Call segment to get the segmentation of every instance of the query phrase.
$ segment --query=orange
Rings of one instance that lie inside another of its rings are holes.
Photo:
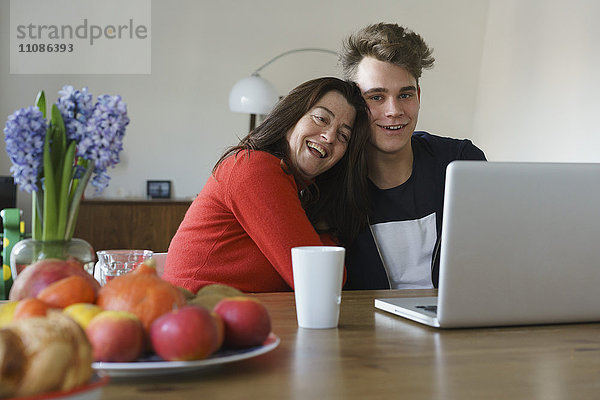
[[[105,310],[117,310],[128,311],[138,316],[147,332],[154,320],[160,316],[176,308],[182,307],[187,302],[184,294],[175,286],[168,282],[161,279],[152,264],[154,260],[147,260],[131,272],[117,277],[107,282],[100,290],[98,295],[97,304]]]
[[[54,282],[46,287],[38,293],[37,298],[43,301],[52,307],[57,308],[64,308],[72,304],[79,303],[93,303],[95,299],[95,291],[92,285],[84,277],[77,275],[73,275]]]
[[[40,316],[45,317],[48,309],[51,308],[44,302],[36,298],[27,298],[19,301],[15,308],[13,316],[13,320],[25,319],[26,318]]]

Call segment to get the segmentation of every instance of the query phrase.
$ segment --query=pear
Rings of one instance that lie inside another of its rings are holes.
[[[188,304],[192,304],[201,306],[210,310],[212,310],[217,303],[221,300],[228,297],[233,297],[244,296],[244,293],[230,286],[222,284],[211,284],[201,288],[196,294],[194,298],[188,300]]]

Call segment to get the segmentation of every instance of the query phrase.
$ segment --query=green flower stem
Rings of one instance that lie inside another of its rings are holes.
[[[73,183],[72,183],[70,192],[69,203],[72,204],[75,193],[82,179],[73,179]],[[80,157],[77,157],[77,160],[76,165],[80,167],[82,170],[87,171],[88,169],[89,164],[89,160],[86,160]],[[89,178],[85,182],[86,186],[88,184]],[[93,171],[90,171],[90,177],[92,172]]]
[[[38,179],[37,190],[32,192],[32,238],[35,240],[40,240],[42,237],[42,229],[43,213],[42,214],[43,203],[42,205],[43,196],[37,195],[44,192]],[[37,96],[35,103],[37,107],[42,113],[43,117],[46,118],[46,102],[45,95],[44,91],[40,91]]]
[[[53,104],[51,112],[51,122],[47,132],[44,147],[44,189],[43,226],[42,240],[46,241],[63,240],[66,229],[68,209],[69,186],[73,173],[73,167],[75,148],[74,142],[69,145],[69,150],[66,149],[66,136],[64,122],[57,106]]]
[[[64,157],[66,149],[66,132],[63,119],[57,106],[53,103],[51,110],[51,127],[54,127],[52,138],[51,150],[52,162],[55,169],[56,177],[56,181],[60,183],[63,170],[60,166],[64,161]]]
[[[84,193],[86,187],[91,177],[93,170],[93,165],[87,165],[90,163],[86,161],[86,169],[84,174],[82,178],[76,184],[76,188],[73,194],[69,209],[68,217],[64,239],[65,240],[70,240],[74,233],[75,228],[75,224],[77,220],[80,203]]]
[[[55,182],[54,169],[50,154],[50,142],[53,130],[51,126],[47,132],[44,145],[43,169],[44,173],[43,221],[42,240],[57,240],[56,234],[57,220],[57,204]]]
[[[75,152],[75,143],[73,140],[68,147],[64,157],[62,175],[60,185],[60,190],[58,194],[58,219],[57,236],[67,239],[66,236],[67,217],[69,209],[69,188],[73,175]]]
[[[42,236],[42,226],[41,222],[42,218],[41,219],[42,211],[42,200],[43,196],[39,196],[37,191],[32,191],[32,218],[31,222],[32,232],[32,238],[35,240],[40,240]]]

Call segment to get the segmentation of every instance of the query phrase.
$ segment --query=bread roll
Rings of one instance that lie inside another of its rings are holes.
[[[18,334],[11,330],[7,329],[0,329],[0,398],[7,397],[12,397],[17,391],[24,373],[26,360],[24,356],[23,344]]]
[[[68,316],[58,311],[49,311],[47,317],[34,317],[21,320],[12,323],[0,330],[0,396],[29,396],[50,391],[68,390],[84,384],[90,380],[92,373],[92,348],[82,328]],[[2,366],[10,364],[16,367],[5,368]]]

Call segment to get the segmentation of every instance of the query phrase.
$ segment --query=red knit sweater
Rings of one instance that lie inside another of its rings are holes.
[[[230,156],[220,164],[214,176],[210,177],[201,192],[191,205],[170,244],[163,279],[195,292],[202,286],[213,283],[224,283],[248,292],[288,291],[294,287],[291,262],[291,248],[297,246],[335,244],[327,237],[320,237],[309,221],[298,197],[298,189],[293,176],[285,173],[278,158],[266,152],[253,151],[249,154],[245,150],[236,156]]]

